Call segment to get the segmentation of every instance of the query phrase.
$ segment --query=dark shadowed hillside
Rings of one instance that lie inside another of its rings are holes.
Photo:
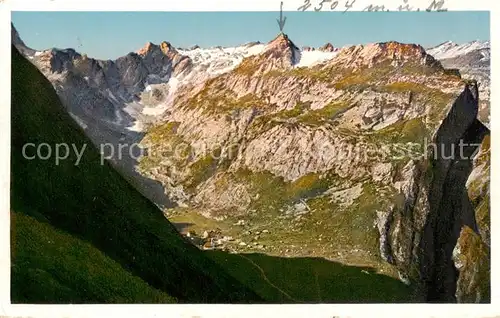
[[[80,303],[113,302],[117,303],[136,302],[260,302],[259,297],[241,284],[181,237],[155,206],[141,195],[107,164],[101,165],[99,152],[65,110],[52,86],[39,71],[13,48],[12,53],[12,137],[11,160],[12,272],[12,303]],[[80,150],[87,145],[80,163],[75,165],[77,157],[74,151],[57,165],[54,160],[25,159],[21,152],[26,143],[55,145],[65,143]]]

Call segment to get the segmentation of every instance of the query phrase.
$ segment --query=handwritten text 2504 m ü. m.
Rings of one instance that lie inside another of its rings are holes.
[[[315,11],[320,11],[324,9],[329,10],[327,9],[334,10],[344,8],[344,12],[351,10],[355,10],[362,9],[359,11],[375,12],[402,11],[421,11],[421,8],[417,8],[412,6],[409,2],[409,0],[402,0],[402,3],[394,9],[392,10],[384,5],[379,5],[371,4],[363,8],[356,8],[355,4],[357,0],[348,0],[344,2],[336,0],[318,0],[314,3],[310,0],[304,0],[304,3],[296,10],[301,11],[305,11],[311,8]],[[432,0],[427,8],[425,8],[425,11],[436,11],[440,12],[449,10],[446,8],[444,8],[445,0]]]

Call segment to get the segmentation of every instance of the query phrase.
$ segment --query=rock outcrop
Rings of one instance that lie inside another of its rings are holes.
[[[329,52],[333,52],[337,49],[330,43],[328,43],[319,48],[320,51]]]
[[[476,219],[476,214],[467,191],[467,182],[473,167],[473,161],[477,148],[489,130],[476,119],[478,107],[478,94],[477,85],[468,85],[455,101],[448,114],[439,127],[433,139],[428,157],[423,161],[419,172],[413,172],[413,179],[419,184],[411,183],[406,187],[404,204],[396,214],[391,210],[391,217],[396,220],[385,228],[385,233],[392,238],[384,241],[387,245],[384,250],[391,250],[396,253],[387,258],[408,273],[413,273],[416,283],[421,284],[423,299],[432,302],[457,302],[457,296],[465,292],[463,280],[470,280],[457,272],[454,252],[469,241],[474,239],[472,235],[459,239],[461,232],[470,230],[479,235]],[[477,298],[485,302],[488,296],[483,293]],[[466,265],[462,265],[461,271],[466,270]],[[462,282],[457,285],[459,275]],[[482,253],[480,250],[471,253]],[[481,284],[489,284],[483,280]]]

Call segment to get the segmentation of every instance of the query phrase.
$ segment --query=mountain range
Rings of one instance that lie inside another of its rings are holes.
[[[11,294],[13,303],[171,303],[256,302],[265,301],[225,272],[221,267],[203,255],[191,244],[178,235],[176,230],[162,215],[155,205],[141,195],[108,164],[101,165],[99,152],[67,112],[47,79],[13,47],[12,52],[12,107],[11,194],[10,200],[12,225],[11,238],[12,265]],[[23,148],[27,142],[58,144],[66,143],[81,147],[89,144],[78,166],[68,160],[57,164],[44,160],[26,160]]]
[[[13,44],[49,80],[67,112],[96,146],[140,143],[145,152],[139,160],[129,153],[120,158],[110,157],[110,163],[142,194],[157,205],[185,238],[201,249],[222,249],[250,259],[265,279],[239,270],[241,259],[214,252],[212,258],[236,280],[265,300],[329,302],[348,301],[489,302],[489,42],[459,45],[447,42],[428,50],[417,44],[389,42],[335,48],[330,43],[318,49],[298,48],[286,34],[281,33],[266,44],[255,42],[232,48],[175,48],[170,42],[152,43],[113,61],[93,59],[72,49],[33,50],[25,45],[13,27]],[[352,267],[354,271],[344,286],[356,288],[345,294],[328,294],[345,272],[318,262],[315,258]],[[450,157],[448,153],[465,140],[467,158]],[[284,277],[302,271],[315,278],[317,283]],[[388,292],[376,299],[372,292],[383,288]],[[288,264],[290,272],[281,273],[279,264]],[[429,143],[442,146],[429,151]],[[315,283],[318,289],[314,294],[309,290]],[[265,257],[284,259],[274,263]],[[471,144],[481,145],[477,154]],[[286,263],[296,258],[297,264]]]

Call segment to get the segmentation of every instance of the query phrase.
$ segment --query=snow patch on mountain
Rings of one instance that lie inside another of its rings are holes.
[[[482,57],[480,61],[489,61],[490,59],[490,52],[491,54],[490,50],[483,50],[480,52],[483,57]]]
[[[177,91],[181,85],[186,82],[182,81],[175,77],[171,77],[167,85],[168,90],[168,94],[165,99],[165,101],[158,105],[154,107],[147,106],[147,105],[143,108],[142,113],[143,115],[152,116],[158,116],[163,114],[173,102]],[[138,127],[136,122],[133,127]],[[151,90],[151,88],[148,89]]]
[[[144,91],[149,93],[153,91],[155,84],[161,85],[165,85],[168,90],[168,94],[161,104],[155,105],[145,105],[140,112],[141,115],[148,117],[159,117],[166,112],[173,102],[178,90],[186,84],[197,85],[209,79],[231,71],[237,67],[245,58],[261,54],[267,49],[268,45],[259,43],[252,43],[234,47],[226,47],[204,48],[196,47],[189,49],[176,49],[181,54],[187,56],[191,59],[193,66],[188,72],[169,78],[155,78],[151,75],[148,76]],[[294,48],[294,60],[291,64],[295,67],[309,67],[329,60],[336,56],[337,52],[313,51],[306,51]],[[144,125],[139,118],[128,130],[140,131]]]
[[[143,132],[144,128],[144,126],[142,122],[138,120],[136,120],[132,126],[125,128],[129,131],[134,132],[139,132],[137,133]]]
[[[300,60],[296,66],[297,67],[309,67],[326,61],[334,58],[337,54],[337,52],[333,52],[313,51],[304,51],[304,49],[301,53],[301,57]]]
[[[222,48],[222,47],[204,49],[202,48],[197,48],[189,50],[178,50],[180,54],[188,56],[192,61],[195,66],[195,70],[207,72],[208,74],[217,75],[230,71],[238,66],[242,61],[246,57],[258,54],[264,50],[265,46],[264,44],[256,44],[252,45],[246,45],[235,47]]]

